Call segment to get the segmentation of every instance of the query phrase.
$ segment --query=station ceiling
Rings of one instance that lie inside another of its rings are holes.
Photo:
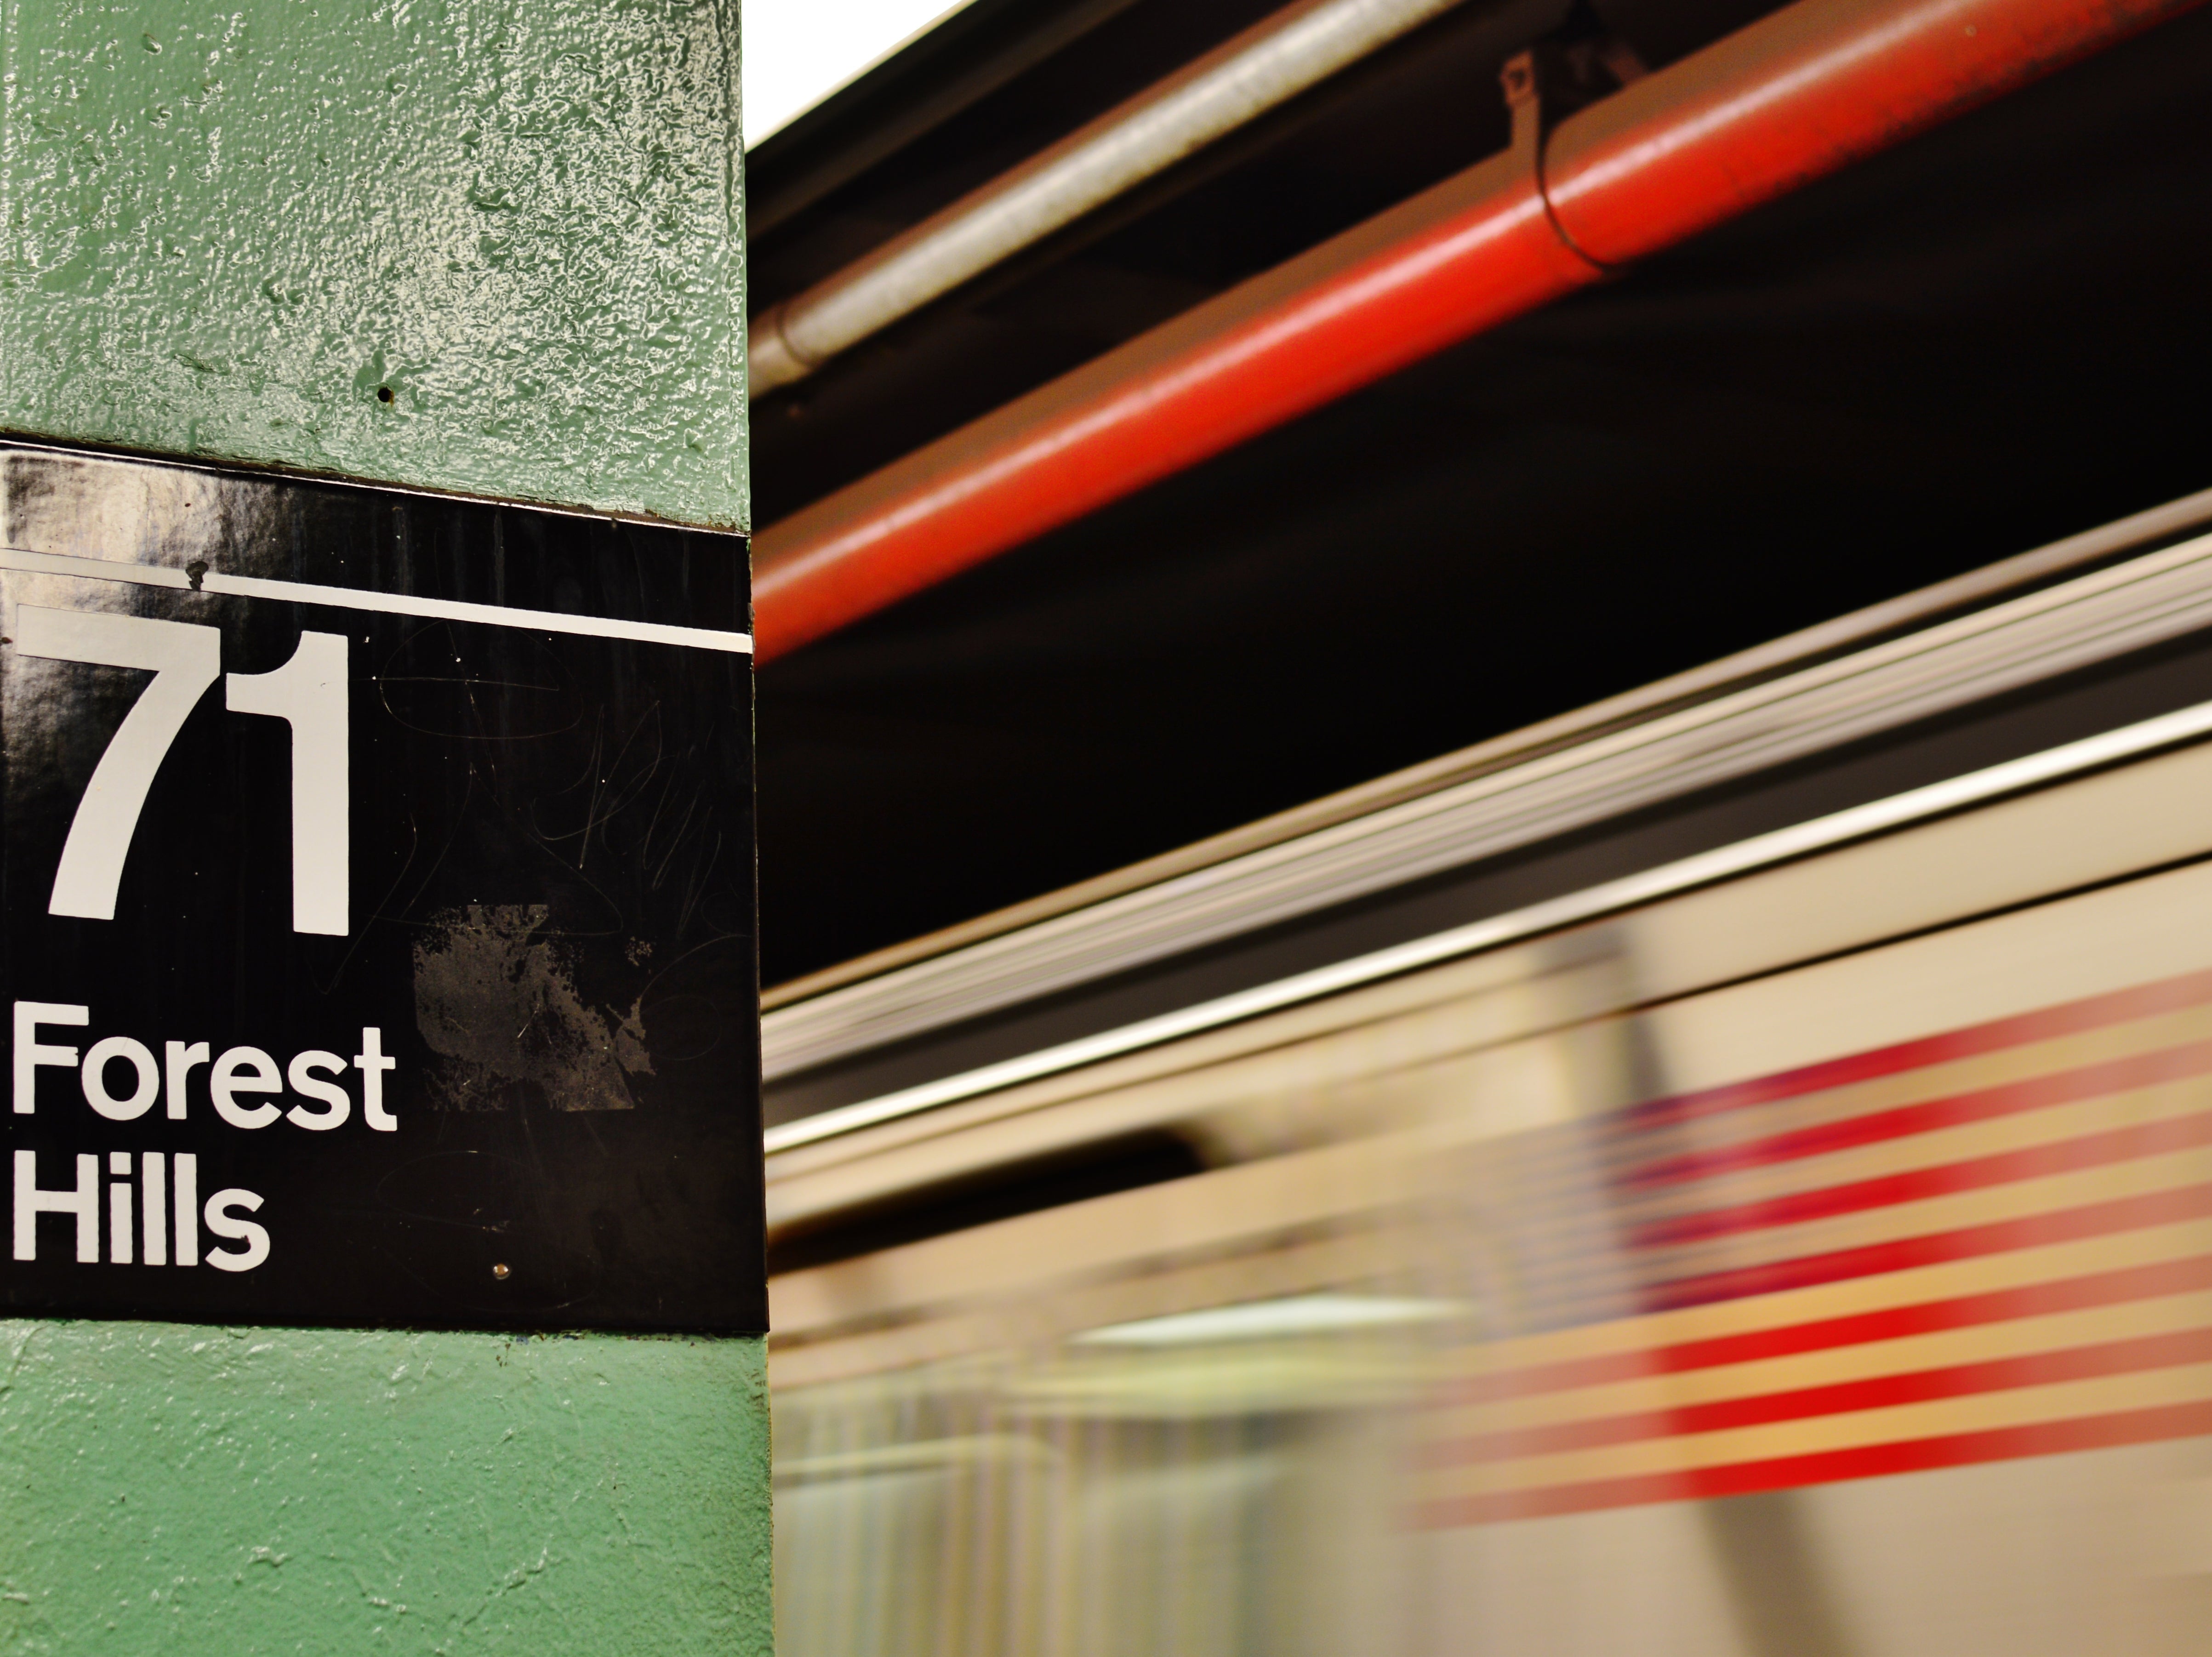
[[[762,670],[759,710],[763,973],[771,984],[1069,883],[2212,483],[2203,403],[2212,347],[2211,13],[2198,12],[1174,477]],[[1470,4],[756,406],[752,454],[757,521],[764,525],[1504,146],[1498,64],[1567,15],[1557,3]],[[817,280],[1266,14],[1266,4],[1091,0],[1089,10],[978,2],[944,31],[759,147],[749,159],[755,311]],[[1632,0],[1597,16],[1655,66],[1709,42],[1765,8]]]

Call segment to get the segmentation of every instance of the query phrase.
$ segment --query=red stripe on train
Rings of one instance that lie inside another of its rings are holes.
[[[1631,1235],[1632,1247],[1655,1249],[1810,1222],[2212,1145],[2212,1111],[2160,1121],[2130,1125],[2047,1144],[1723,1208],[1706,1210],[1639,1226]]]
[[[1638,1127],[1698,1118],[2036,1041],[2185,1009],[2212,1000],[2211,969],[1795,1069],[1753,1080],[1646,1102],[1621,1113],[1624,1123]]]
[[[2211,1289],[2212,1255],[2199,1256],[2065,1279],[1648,1348],[1533,1366],[1457,1381],[1443,1389],[1437,1403],[1443,1407],[1471,1405],[1762,1360]]]
[[[1785,1391],[1471,1435],[1445,1442],[1441,1453],[1445,1463],[1494,1462],[1672,1437],[1683,1437],[2212,1362],[2212,1328],[2200,1328],[2087,1344],[2032,1354],[1921,1369]]]
[[[2212,1213],[2212,1185],[2200,1183],[2150,1194],[2115,1199],[2013,1219],[1657,1283],[1644,1291],[1644,1311],[1661,1311],[1769,1293],[2206,1217]]]
[[[1734,1464],[1680,1472],[1645,1475],[1437,1500],[1416,1506],[1414,1522],[1427,1527],[1458,1527],[1680,1501],[1711,1499],[1823,1484],[2212,1434],[2212,1403],[2189,1403],[2022,1426],[1938,1436]]]
[[[2212,1041],[2203,1041],[2109,1060],[2067,1071],[1819,1124],[1738,1144],[1681,1155],[1631,1169],[1618,1182],[1629,1191],[1679,1184],[1798,1160],[2211,1073]]]

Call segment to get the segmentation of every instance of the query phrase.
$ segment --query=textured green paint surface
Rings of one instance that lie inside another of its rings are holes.
[[[0,1325],[0,1651],[252,1654],[282,1653],[767,1654],[770,1648],[766,1399],[763,1342],[596,1337],[516,1339],[481,1335],[264,1330],[21,1320]]]
[[[219,7],[160,0],[0,0],[0,428],[735,527],[746,525],[735,0],[228,0]]]
[[[226,5],[0,0],[0,430],[743,528],[745,522],[735,0],[227,0]],[[731,1653],[763,1657],[771,1649],[767,1402],[761,1341],[222,1329],[135,1323],[0,1320],[0,1653]]]
[[[738,527],[745,522],[735,0],[230,0],[224,5],[0,0],[0,430]],[[740,1654],[770,1651],[767,1405],[762,1342],[276,1330],[0,1320],[0,1652]]]

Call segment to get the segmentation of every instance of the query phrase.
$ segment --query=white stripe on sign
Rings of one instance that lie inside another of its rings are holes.
[[[668,644],[750,656],[754,644],[749,634],[532,610],[207,572],[197,590],[185,570],[0,547],[0,569],[313,604],[337,608],[518,628],[530,630]]]

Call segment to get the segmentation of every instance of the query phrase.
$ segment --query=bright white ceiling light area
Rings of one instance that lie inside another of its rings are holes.
[[[965,0],[742,0],[742,88],[744,143],[750,149],[965,6]]]
[[[1284,1337],[1443,1321],[1459,1316],[1466,1308],[1450,1301],[1317,1294],[1174,1314],[1091,1330],[1073,1338],[1079,1344],[1152,1346]]]

